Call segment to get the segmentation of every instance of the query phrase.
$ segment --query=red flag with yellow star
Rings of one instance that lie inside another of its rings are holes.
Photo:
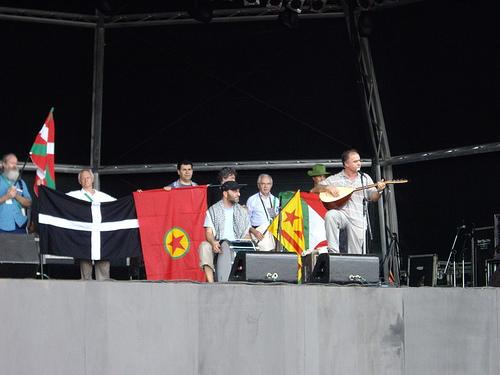
[[[162,189],[151,190],[140,192],[134,192],[134,197],[139,225],[143,255],[148,280],[183,280],[204,281],[205,277],[199,265],[198,246],[206,238],[203,225],[207,206],[207,186],[190,187],[173,189],[169,191]]]
[[[298,274],[297,272],[299,283],[302,278],[302,253],[305,249],[304,226],[304,222],[300,195],[300,191],[297,191],[287,204],[282,209],[279,215],[273,220],[268,229],[280,242],[287,251],[296,253],[298,260]]]

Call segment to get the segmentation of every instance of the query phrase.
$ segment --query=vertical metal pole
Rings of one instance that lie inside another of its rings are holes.
[[[99,172],[101,161],[101,134],[102,128],[103,90],[104,68],[104,59],[105,37],[104,21],[102,13],[97,10],[96,14],[98,18],[94,31],[94,54],[93,77],[92,115],[91,142],[91,147],[90,164],[95,176],[94,184],[96,189],[100,189]]]
[[[472,228],[471,233],[471,269],[472,285],[473,287],[477,287],[478,285],[477,281],[476,266],[477,259],[476,258],[475,244],[474,242],[475,230],[476,229]]]
[[[363,102],[367,124],[369,128],[374,154],[373,163],[375,175],[377,181],[382,178],[382,166],[385,179],[392,179],[392,167],[384,165],[383,161],[390,159],[391,156],[377,83],[370,50],[368,38],[362,37],[359,33],[358,21],[360,12],[354,0],[345,0],[345,14],[348,30],[355,55],[358,67],[360,90]],[[379,199],[378,206],[380,229],[381,253],[383,260],[389,250],[388,248],[386,228],[390,231],[390,235],[394,234],[398,234],[396,206],[394,192],[392,191]],[[387,263],[384,263],[384,270],[385,280],[388,280],[388,270]],[[396,280],[399,280],[399,275],[394,275]],[[399,265],[399,259],[396,260]]]

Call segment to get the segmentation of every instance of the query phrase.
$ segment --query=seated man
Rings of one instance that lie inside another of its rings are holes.
[[[214,282],[214,254],[221,253],[221,247],[220,240],[226,240],[233,241],[237,239],[249,238],[249,232],[250,224],[248,214],[246,209],[239,205],[240,189],[243,185],[238,184],[236,181],[227,181],[221,185],[222,195],[222,199],[208,208],[204,224],[205,230],[206,240],[201,243],[199,248],[200,264],[206,276],[207,282]]]

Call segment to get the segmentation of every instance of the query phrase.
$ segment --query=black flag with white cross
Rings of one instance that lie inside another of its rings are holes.
[[[39,219],[40,249],[41,253],[73,257],[77,259],[107,260],[138,256],[141,252],[138,224],[134,202],[132,195],[110,202],[99,203],[82,201],[60,192],[40,186],[39,207]]]

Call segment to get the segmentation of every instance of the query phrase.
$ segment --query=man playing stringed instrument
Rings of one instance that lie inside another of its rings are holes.
[[[329,210],[325,216],[325,228],[329,251],[339,252],[339,234],[341,229],[345,229],[347,233],[348,249],[348,253],[355,254],[360,254],[364,253],[364,246],[367,223],[367,218],[365,217],[363,203],[364,199],[375,202],[379,200],[386,186],[384,180],[374,184],[370,176],[360,172],[361,166],[361,161],[359,153],[354,149],[350,149],[343,152],[342,156],[343,170],[319,183],[320,184],[310,191],[316,193],[326,193],[332,196],[339,203]],[[358,189],[363,185],[373,185],[375,186],[367,189]]]

